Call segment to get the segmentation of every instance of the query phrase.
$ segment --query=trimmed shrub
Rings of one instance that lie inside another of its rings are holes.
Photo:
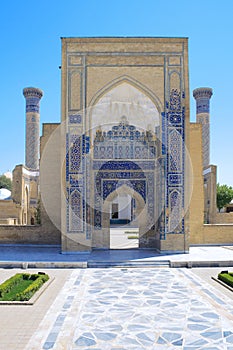
[[[23,275],[23,279],[26,280],[32,279],[31,278],[31,274],[25,273],[21,274]]]
[[[218,274],[218,279],[222,281],[228,285],[232,287],[233,287],[233,273],[222,273],[224,272]]]
[[[46,274],[41,274],[43,273],[38,274],[18,273],[13,276],[4,282],[0,285],[0,298],[4,299],[4,296],[8,293],[9,293],[13,292],[15,296],[11,296],[9,295],[7,300],[26,301],[30,299],[33,295],[49,278],[50,277]],[[17,287],[24,280],[31,281],[31,284],[27,287],[23,291],[16,294],[13,291],[15,287]]]
[[[43,275],[39,275],[33,274],[30,279],[34,280],[32,281],[34,282],[25,289],[25,290],[20,293],[17,293],[16,295],[16,299],[22,301],[28,301],[34,294],[49,278],[49,277],[47,274]]]
[[[24,278],[24,274],[16,273],[18,274],[16,274],[4,282],[0,285],[0,297],[3,298],[6,293],[7,293],[14,287],[21,282]]]

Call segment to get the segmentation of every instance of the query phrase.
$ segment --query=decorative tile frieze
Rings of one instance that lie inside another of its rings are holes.
[[[181,174],[170,174],[169,172],[168,177],[168,184],[171,186],[182,186],[183,182],[183,175]]]
[[[68,117],[69,119],[69,123],[72,124],[78,124],[82,123],[82,115],[80,114],[72,114]]]
[[[114,160],[110,160],[106,159],[105,161],[98,161],[94,160],[93,165],[93,169],[96,170],[145,170],[154,170],[155,168],[155,161],[147,161],[149,160],[141,161],[136,161],[124,160],[120,161]]]

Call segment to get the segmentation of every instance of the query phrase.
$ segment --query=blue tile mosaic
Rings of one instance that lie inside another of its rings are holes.
[[[40,98],[38,97],[27,97],[26,100],[26,113],[29,112],[34,112],[39,113],[40,103]]]
[[[170,99],[166,103],[166,111],[162,123],[162,134],[164,145],[163,152],[166,156],[166,174],[167,184],[165,196],[166,210],[167,214],[165,218],[165,232],[174,233],[185,233],[185,225],[183,216],[184,202],[184,171],[185,169],[184,164],[185,144],[184,146],[185,138],[184,130],[185,126],[185,109],[183,105],[184,94],[177,89],[171,89],[170,94]]]
[[[67,186],[67,232],[81,232],[86,233],[86,238],[91,239],[91,229],[88,225],[94,220],[94,227],[98,229],[102,228],[102,200],[106,199],[108,195],[124,184],[130,187],[142,197],[147,206],[147,215],[153,231],[157,225],[161,240],[166,238],[166,232],[185,233],[185,224],[183,216],[184,200],[184,161],[185,121],[184,92],[177,89],[170,89],[169,98],[165,103],[166,109],[161,115],[162,125],[153,132],[137,130],[135,126],[129,124],[126,117],[122,117],[121,122],[107,131],[97,130],[90,149],[90,138],[82,133],[84,122],[81,114],[77,113],[68,115],[67,136],[66,176]],[[91,174],[95,175],[93,185],[95,193],[90,193],[91,186],[87,186],[93,178]],[[96,198],[93,212],[89,204],[92,198]],[[161,131],[162,141],[159,141]],[[91,217],[94,212],[94,218]]]
[[[72,124],[80,124],[82,121],[82,116],[79,114],[71,114],[73,115],[69,115],[69,123]]]
[[[196,112],[197,114],[202,113],[209,113],[209,97],[205,97],[207,98],[200,98],[196,99],[197,104],[196,105]]]

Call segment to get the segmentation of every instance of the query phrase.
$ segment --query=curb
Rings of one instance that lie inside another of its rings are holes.
[[[13,261],[9,262],[5,261],[7,262],[0,262],[0,268],[20,268],[24,269],[33,268],[48,268],[46,269],[55,268],[81,268],[87,268],[87,263],[86,261],[82,262],[23,262]]]
[[[211,279],[212,279],[229,290],[232,292],[233,292],[233,288],[222,281],[214,277],[211,277]]]
[[[229,267],[233,266],[233,261],[231,260],[227,260],[225,261],[170,261],[170,267],[173,268],[180,268],[184,267],[189,268],[196,268],[203,267],[201,268],[208,267]]]
[[[140,268],[203,268],[208,267],[233,267],[233,260],[221,261],[180,261],[158,260],[139,260],[131,261],[133,260],[117,261],[94,261],[89,261],[67,262],[31,262],[9,261],[0,261],[0,268],[8,268],[6,269],[17,268],[26,269],[30,268],[43,269],[41,268],[51,269],[55,268],[60,269],[73,269],[78,268],[82,269],[89,268],[119,268],[123,267]]]

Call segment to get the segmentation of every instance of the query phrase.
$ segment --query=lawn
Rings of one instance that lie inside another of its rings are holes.
[[[0,301],[28,301],[35,293],[49,278],[48,274],[40,273],[36,274],[22,273],[18,273],[3,282],[0,286]]]

